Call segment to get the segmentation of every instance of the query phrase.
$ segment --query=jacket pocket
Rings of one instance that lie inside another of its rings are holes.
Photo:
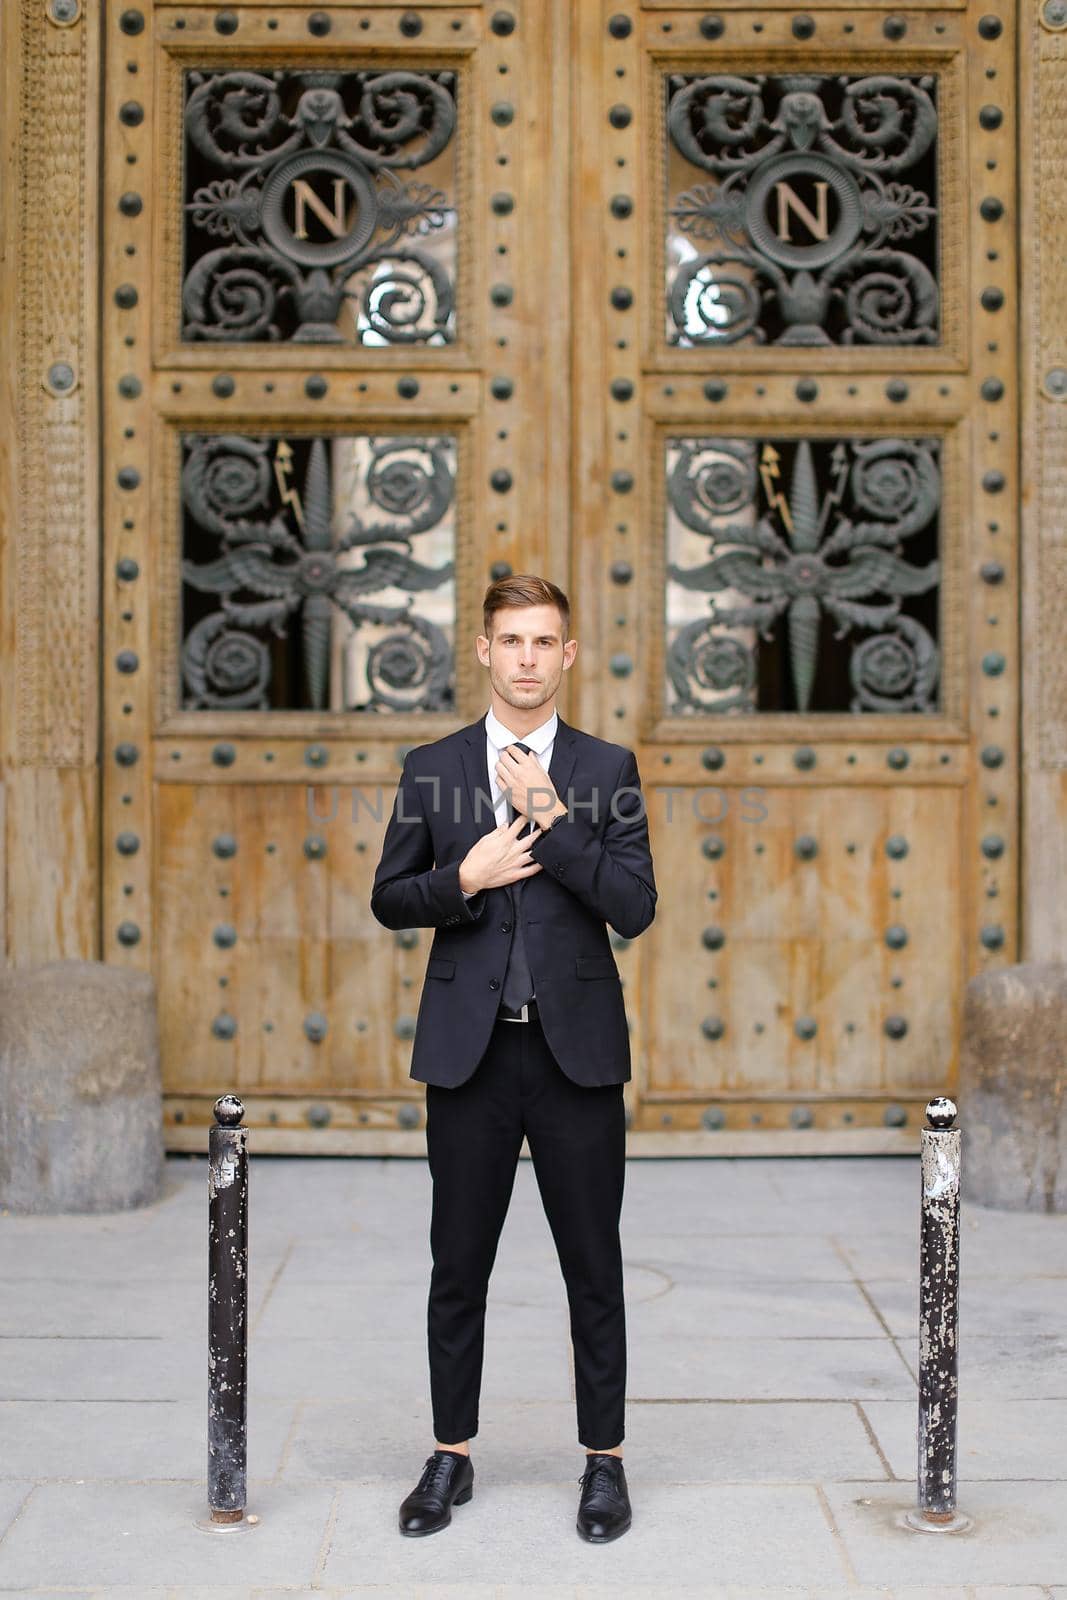
[[[579,979],[618,978],[619,976],[613,957],[609,955],[577,957],[575,961],[576,974]]]
[[[431,956],[427,962],[426,976],[441,979],[450,979],[454,977],[456,963],[454,959],[437,956]]]

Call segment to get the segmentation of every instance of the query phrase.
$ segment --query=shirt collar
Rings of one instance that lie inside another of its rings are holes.
[[[550,717],[539,726],[521,737],[521,742],[526,743],[537,755],[542,755],[553,741],[556,734],[558,718],[555,708]],[[503,724],[490,707],[485,718],[485,725],[488,735],[496,747],[500,749],[509,744],[519,742],[520,736],[514,733]]]

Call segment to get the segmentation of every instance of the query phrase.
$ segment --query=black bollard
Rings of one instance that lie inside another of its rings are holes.
[[[209,1371],[208,1420],[208,1498],[211,1525],[241,1524],[245,1512],[247,1451],[246,1414],[248,1279],[247,1274],[247,1213],[248,1187],[247,1130],[240,1126],[245,1109],[237,1097],[226,1093],[214,1103],[215,1124],[209,1132],[209,1286],[208,1319]]]
[[[961,1134],[954,1124],[958,1110],[952,1099],[936,1096],[926,1107],[927,1124],[921,1131],[921,1207],[919,1337],[918,1506],[905,1517],[909,1527],[938,1533],[960,1531],[973,1523],[956,1509],[957,1469],[959,1285]]]

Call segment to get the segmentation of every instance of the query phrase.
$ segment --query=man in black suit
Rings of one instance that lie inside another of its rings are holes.
[[[473,1494],[469,1441],[477,1432],[488,1284],[524,1134],[565,1280],[574,1358],[578,1435],[587,1452],[576,1529],[592,1543],[614,1539],[631,1525],[631,1510],[622,1462],[626,1360],[625,1317],[619,1224],[625,1169],[624,1083],[631,1077],[629,1038],[622,989],[605,924],[632,940],[652,923],[657,896],[639,776],[633,752],[568,725],[555,709],[556,692],[576,653],[567,598],[554,583],[522,574],[491,583],[483,600],[484,631],[475,644],[492,686],[488,713],[463,729],[407,752],[372,889],[372,913],[386,928],[434,927],[417,1022],[410,1077],[426,1083],[426,1140],[433,1185],[428,1340],[435,1445],[417,1484],[400,1506],[400,1532],[417,1536],[440,1530]]]

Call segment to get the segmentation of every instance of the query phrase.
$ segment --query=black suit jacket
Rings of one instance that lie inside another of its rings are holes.
[[[629,1037],[621,983],[605,925],[632,940],[652,923],[657,898],[644,802],[633,751],[571,727],[559,714],[548,776],[569,813],[531,843],[531,855],[544,869],[526,879],[518,900],[542,1028],[562,1071],[579,1084],[594,1086],[628,1081],[631,1075]],[[372,888],[371,910],[386,928],[434,927],[418,1015],[410,1077],[444,1087],[458,1086],[473,1073],[488,1043],[498,1008],[512,940],[513,905],[508,886],[488,888],[465,901],[459,885],[459,865],[477,838],[496,827],[486,760],[485,718],[407,753]]]

